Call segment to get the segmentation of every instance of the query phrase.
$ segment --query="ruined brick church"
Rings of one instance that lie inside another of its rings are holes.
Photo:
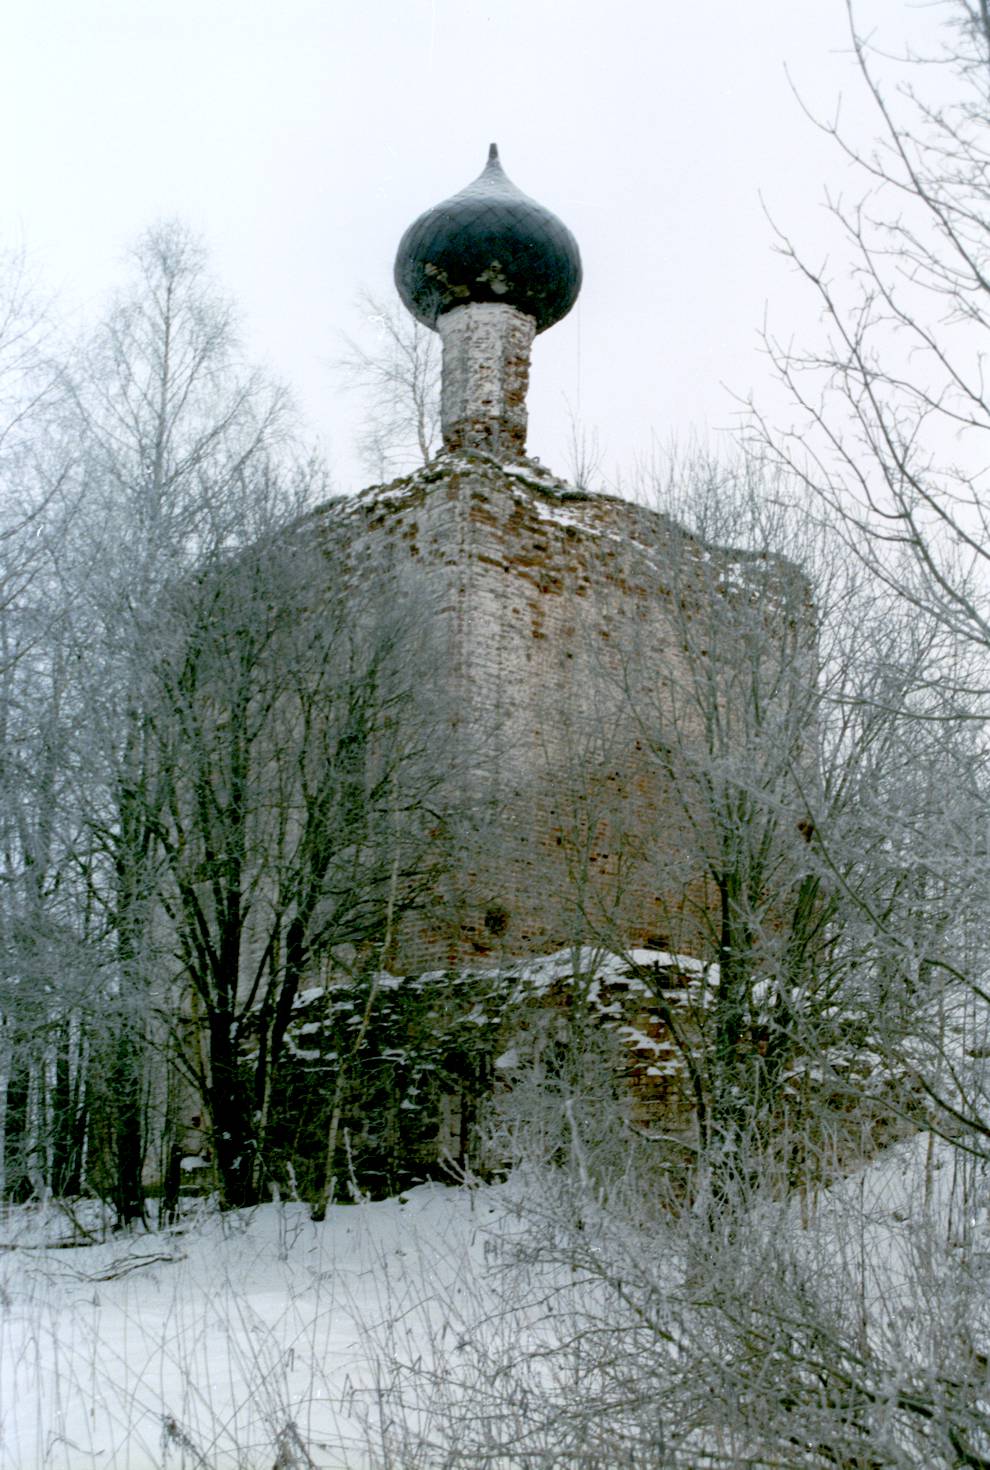
[[[709,545],[655,510],[569,485],[525,454],[531,343],[575,305],[583,272],[570,230],[506,178],[494,146],[480,178],[412,223],[398,247],[395,277],[404,305],[442,340],[442,451],[413,474],[320,507],[291,526],[283,549],[303,582],[305,615],[345,626],[341,642],[376,710],[370,736],[335,735],[333,803],[345,811],[353,788],[360,838],[336,837],[345,884],[374,886],[374,925],[321,952],[303,987],[282,986],[279,1085],[269,1087],[259,1161],[325,1204],[346,1141],[347,1169],[383,1193],[452,1159],[466,1164],[478,1139],[479,1109],[524,1055],[542,1065],[578,1010],[619,1040],[615,1064],[630,1082],[639,1115],[691,1128],[692,1105],[684,1051],[700,1033],[732,947],[719,925],[734,901],[725,884],[745,866],[717,846],[733,839],[734,812],[716,812],[713,791],[759,796],[779,859],[742,898],[742,920],[774,942],[787,896],[807,869],[793,772],[808,745],[807,704],[790,693],[814,668],[813,622],[801,573],[779,557]],[[393,740],[416,751],[411,785],[400,764],[392,801],[379,795]],[[196,1112],[186,1149],[206,1169],[211,1143]],[[369,649],[390,647],[382,688],[369,682]],[[332,674],[346,691],[351,664],[341,661]],[[412,835],[404,850],[400,811]]]
[[[398,248],[394,278],[405,306],[442,339],[442,450],[426,468],[347,503],[353,562],[401,606],[427,606],[456,747],[451,802],[468,794],[471,810],[435,904],[404,936],[400,965],[546,954],[572,943],[603,939],[697,954],[700,875],[684,857],[683,819],[651,742],[650,713],[682,677],[684,606],[748,574],[752,555],[704,546],[649,508],[571,487],[526,456],[527,393],[533,337],[558,322],[575,304],[583,278],[578,245],[565,224],[509,181],[493,144],[483,173],[458,194],[422,214],[406,232]],[[777,571],[760,570],[764,591]]]

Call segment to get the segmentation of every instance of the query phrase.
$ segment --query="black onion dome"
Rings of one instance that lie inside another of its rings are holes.
[[[507,177],[500,164],[496,144],[491,145],[488,161],[481,175],[463,190],[424,213],[407,229],[399,245],[395,266],[395,279],[399,294],[411,313],[428,327],[435,328],[439,317],[454,307],[471,302],[506,303],[535,318],[537,333],[546,329],[566,315],[577,298],[583,276],[577,242],[568,228],[551,212],[520,191]]]

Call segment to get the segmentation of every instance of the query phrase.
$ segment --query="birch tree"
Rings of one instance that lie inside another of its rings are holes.
[[[65,618],[53,572],[53,557],[72,524],[71,458],[55,432],[64,401],[64,385],[53,355],[54,327],[22,254],[0,252],[0,854],[0,929],[4,959],[0,976],[0,1198],[78,1187],[81,1157],[76,1098],[82,1069],[74,1016],[86,968],[73,865],[75,837],[67,737],[76,714],[71,665],[64,644]]]
[[[91,905],[101,913],[106,951],[98,1032],[100,1094],[91,1099],[109,1166],[105,1188],[124,1224],[144,1215],[143,1164],[148,1148],[148,1030],[150,1006],[161,999],[170,971],[155,928],[157,853],[153,819],[160,795],[151,751],[157,667],[168,635],[163,610],[168,591],[220,548],[241,545],[293,498],[277,468],[289,431],[285,395],[242,362],[232,309],[211,281],[203,249],[181,225],[167,222],[150,230],[133,251],[133,276],[67,373],[74,396],[70,428],[80,443],[76,470],[81,514],[60,558],[75,661],[82,672],[84,738],[78,745],[90,843],[86,864]]]

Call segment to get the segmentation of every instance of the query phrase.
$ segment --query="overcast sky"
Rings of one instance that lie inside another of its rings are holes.
[[[178,214],[204,236],[219,277],[241,305],[250,350],[293,387],[313,430],[327,444],[339,490],[357,489],[363,477],[352,446],[359,407],[330,369],[342,332],[361,329],[354,302],[360,287],[389,291],[395,247],[411,219],[477,176],[495,139],[509,178],[560,215],[577,236],[586,269],[581,299],[569,317],[536,341],[530,399],[530,453],[564,471],[570,414],[600,434],[610,465],[627,473],[656,440],[718,434],[738,420],[737,396],[753,393],[776,408],[759,339],[765,315],[779,335],[799,328],[809,306],[774,245],[766,210],[814,253],[824,242],[823,191],[851,184],[839,157],[802,114],[792,84],[812,108],[829,116],[841,93],[848,127],[866,136],[872,124],[855,79],[842,0],[446,0],[0,0],[0,235],[25,245],[66,311],[92,313],[116,278],[128,243],[158,217]],[[861,18],[892,49],[937,35],[939,11],[900,0],[862,0]]]

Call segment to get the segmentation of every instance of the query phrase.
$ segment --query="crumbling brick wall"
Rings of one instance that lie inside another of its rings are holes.
[[[703,900],[703,875],[693,872],[683,814],[650,744],[649,712],[687,676],[682,636],[687,599],[711,596],[713,558],[727,587],[751,558],[687,539],[662,515],[626,501],[574,491],[534,464],[502,467],[482,454],[446,454],[419,473],[323,511],[345,535],[354,574],[399,606],[427,610],[438,700],[454,739],[446,801],[455,833],[449,872],[428,911],[405,925],[399,966],[537,954],[610,933],[624,942],[697,953],[696,912]],[[671,577],[671,554],[676,541],[679,574]]]

